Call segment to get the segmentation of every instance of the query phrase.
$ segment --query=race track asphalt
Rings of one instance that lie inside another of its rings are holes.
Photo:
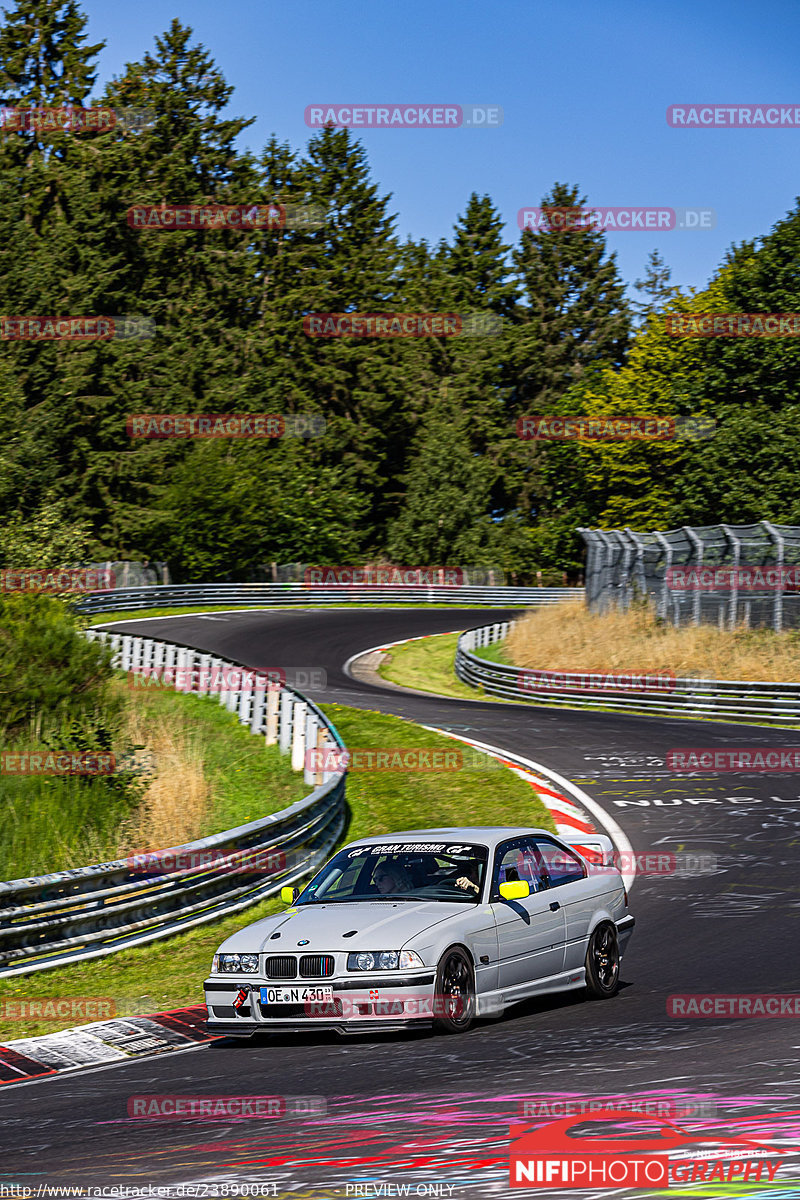
[[[508,1135],[522,1097],[617,1096],[699,1100],[716,1107],[721,1128],[736,1116],[762,1120],[764,1130],[791,1139],[792,1119],[775,1115],[800,1109],[797,1019],[676,1019],[666,1014],[670,994],[800,993],[798,953],[800,798],[796,774],[676,774],[665,768],[666,751],[680,747],[782,747],[800,744],[800,732],[762,727],[549,709],[405,694],[355,681],[342,667],[357,652],[395,640],[506,619],[511,612],[463,610],[316,610],[243,612],[129,622],[119,628],[201,648],[259,668],[324,668],[327,686],[309,693],[313,699],[384,711],[479,739],[544,764],[582,787],[622,826],[636,852],[671,850],[717,856],[715,872],[638,875],[630,895],[637,926],[623,965],[621,994],[609,1002],[586,1002],[578,992],[524,1004],[458,1038],[419,1033],[342,1040],[321,1033],[228,1043],[0,1089],[0,1183],[139,1187],[193,1184],[186,1195],[233,1196],[233,1184],[275,1184],[274,1195],[351,1197],[362,1184],[420,1185],[451,1185],[453,1197],[504,1194],[508,1186]],[[324,1096],[326,1118],[228,1121],[135,1121],[126,1117],[128,1097],[143,1093]],[[799,1171],[793,1154],[780,1169],[785,1180]]]

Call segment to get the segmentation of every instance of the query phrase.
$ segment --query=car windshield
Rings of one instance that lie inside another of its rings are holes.
[[[488,855],[486,846],[442,842],[438,843],[401,843],[350,847],[337,854],[306,887],[297,900],[296,904],[372,901],[381,900],[438,901],[476,903],[482,893]]]

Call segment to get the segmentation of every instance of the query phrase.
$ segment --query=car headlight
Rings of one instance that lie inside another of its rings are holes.
[[[364,971],[406,969],[425,966],[422,960],[414,951],[378,951],[374,952],[356,952],[348,954],[347,969],[354,971]]]
[[[259,968],[259,954],[240,954],[228,953],[214,955],[212,967],[212,971],[216,973],[257,973]]]

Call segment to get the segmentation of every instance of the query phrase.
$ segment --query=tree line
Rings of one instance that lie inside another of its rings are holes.
[[[797,391],[800,360],[793,339],[683,338],[665,332],[666,312],[789,312],[800,308],[800,209],[798,205],[763,238],[733,247],[705,291],[682,294],[655,252],[632,302],[602,232],[588,227],[523,230],[515,247],[503,241],[504,220],[488,195],[470,195],[448,238],[436,243],[397,236],[390,198],[373,183],[364,147],[345,129],[324,128],[300,151],[273,136],[258,154],[239,147],[252,118],[229,116],[233,90],[191,30],[175,19],[147,53],[93,97],[101,44],[87,44],[85,17],[75,0],[17,0],[0,29],[0,85],[5,106],[99,106],[149,110],[154,119],[141,127],[65,132],[21,127],[0,136],[0,312],[10,316],[138,315],[150,321],[152,337],[94,341],[0,340],[0,565],[27,566],[26,555],[74,560],[167,559],[177,580],[248,580],[264,562],[291,562],[498,566],[520,583],[543,571],[581,572],[580,525],[656,528],[688,524],[798,521]],[[713,416],[712,438],[617,442],[531,442],[517,436],[522,415]],[[325,424],[321,436],[198,440],[131,438],[126,422],[139,413],[311,415]],[[353,312],[474,313],[502,326],[492,336],[401,338],[315,338],[304,332],[304,316]],[[164,232],[132,227],[128,209],[167,205],[281,205],[323,213],[322,221],[263,229],[199,228]],[[555,182],[541,206],[574,207],[586,202],[577,185]]]

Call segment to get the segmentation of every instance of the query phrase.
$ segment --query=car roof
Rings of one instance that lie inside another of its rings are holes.
[[[404,842],[410,839],[430,841],[446,841],[471,842],[491,846],[507,839],[521,836],[540,835],[550,838],[554,836],[551,831],[533,827],[521,826],[470,826],[418,829],[397,831],[387,834],[359,839],[351,844],[389,844],[393,842]]]

